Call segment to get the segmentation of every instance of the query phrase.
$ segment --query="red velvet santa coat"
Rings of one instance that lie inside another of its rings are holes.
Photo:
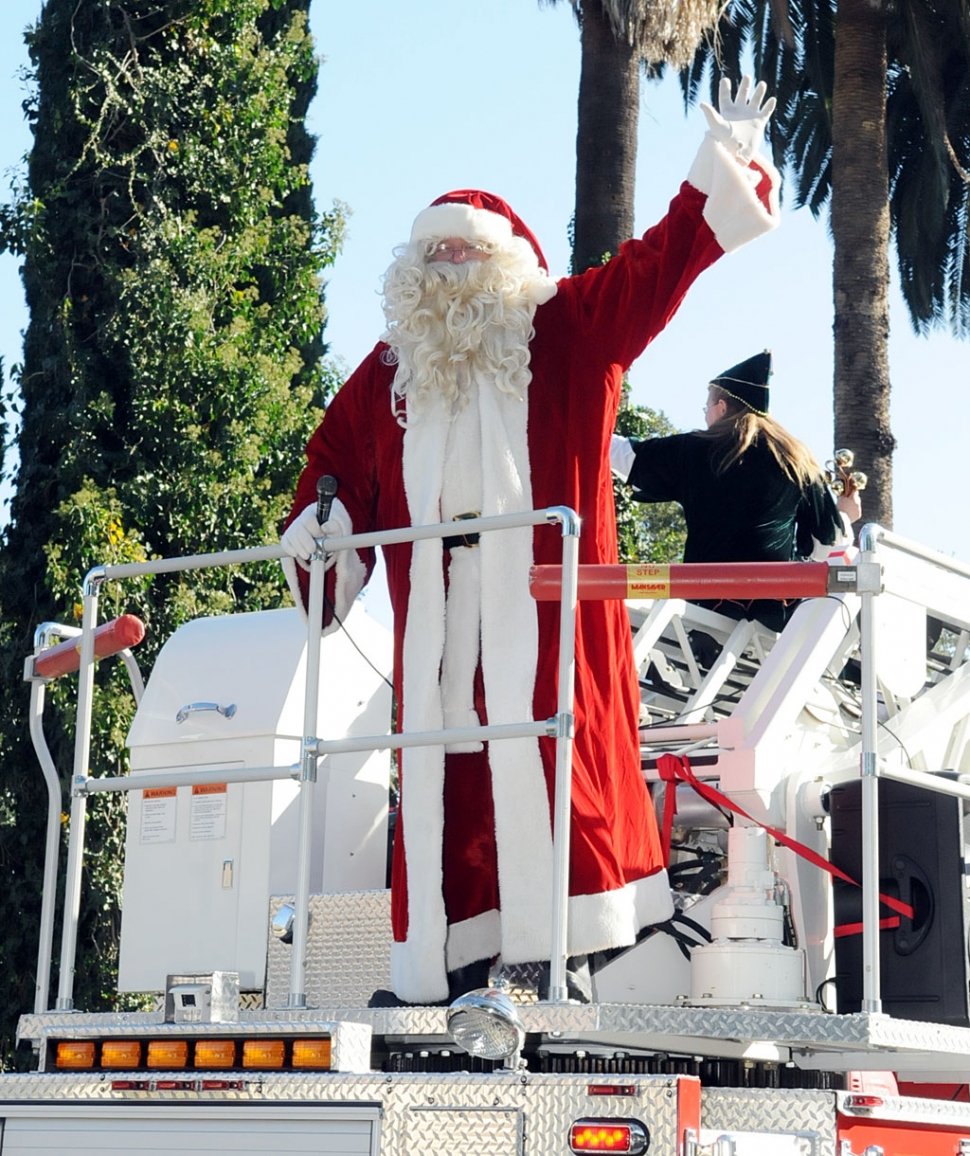
[[[483,386],[476,394],[471,441],[463,443],[446,422],[400,424],[391,409],[394,369],[380,343],[339,391],[310,442],[291,518],[314,501],[317,477],[330,473],[340,481],[335,513],[348,533],[443,521],[472,508],[486,515],[557,505],[570,506],[581,515],[580,562],[617,562],[609,447],[624,372],[673,315],[694,278],[725,252],[708,223],[707,197],[685,182],[661,224],[625,244],[610,263],[558,282],[554,296],[535,311],[527,402],[508,399]],[[415,1003],[445,998],[447,971],[500,953],[507,964],[549,958],[552,882],[551,806],[555,760],[554,739],[497,741],[476,752],[446,753],[442,747],[406,750],[401,761],[401,801],[392,873],[392,985],[399,996]],[[555,715],[559,604],[532,602],[527,587],[529,565],[561,561],[561,535],[553,526],[482,535],[481,546],[443,552],[439,540],[385,547],[386,570],[395,623],[395,679],[401,730],[426,730],[475,722],[474,713],[453,710],[452,693],[441,688],[449,667],[465,667],[466,706],[491,725]],[[622,602],[581,602],[576,635],[576,731],[573,768],[569,927],[570,955],[632,943],[640,927],[670,916],[671,902],[650,799],[641,775],[637,730],[639,703],[629,621]],[[442,659],[451,611],[445,589],[474,552],[480,583],[472,641]],[[328,597],[344,613],[370,574],[372,553],[344,552],[328,575]],[[441,463],[446,447],[460,466],[451,483],[479,472],[485,479],[473,508],[452,496]],[[750,201],[765,220],[770,181],[764,179]],[[306,600],[306,574],[300,570],[301,594]]]

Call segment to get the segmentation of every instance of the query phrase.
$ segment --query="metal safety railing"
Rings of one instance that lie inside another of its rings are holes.
[[[559,524],[563,535],[562,600],[560,617],[557,713],[550,719],[510,724],[331,740],[316,735],[326,558],[337,551],[447,537],[454,533],[454,522],[319,539],[310,563],[307,659],[302,753],[299,767],[244,768],[233,771],[176,771],[108,777],[89,775],[95,648],[100,586],[106,581],[280,559],[284,556],[280,545],[97,567],[84,578],[82,629],[63,628],[80,639],[76,735],[58,991],[56,1010],[73,1011],[73,990],[80,907],[87,796],[97,793],[137,790],[150,786],[202,784],[217,775],[219,782],[264,781],[289,777],[299,778],[297,875],[288,1007],[306,1008],[306,967],[310,889],[310,861],[313,807],[318,758],[332,753],[544,736],[556,739],[556,769],[553,811],[553,893],[550,1001],[567,1001],[566,972],[571,780],[574,725],[576,596],[580,519],[568,506],[464,520],[461,529],[466,534]],[[50,755],[41,761],[52,801],[56,789],[56,822],[47,826],[47,864],[56,879],[61,791]],[[42,918],[41,960],[48,975],[52,943],[54,881],[45,877],[44,901],[50,905]],[[33,714],[38,726],[43,705],[43,678],[35,678]],[[35,1011],[46,1011],[47,990],[38,990]]]
[[[863,1012],[882,1012],[879,948],[879,778],[884,777],[911,784],[935,792],[970,799],[970,787],[927,772],[891,767],[878,755],[878,708],[877,649],[880,644],[873,600],[879,589],[863,594],[860,613],[861,686],[862,705],[860,771],[862,779],[863,953]],[[882,567],[879,558],[879,545],[931,564],[948,574],[970,579],[970,566],[897,535],[873,522],[864,526],[859,534],[860,564]],[[914,592],[902,584],[892,586],[892,594],[914,600]],[[963,612],[970,616],[970,605]]]
[[[62,794],[60,780],[43,731],[43,718],[47,683],[53,675],[42,674],[43,659],[60,648],[51,646],[52,640],[58,638],[69,640],[78,638],[83,632],[77,627],[54,622],[44,622],[37,627],[34,634],[34,651],[25,662],[24,678],[31,684],[29,711],[29,733],[47,787],[48,802],[37,969],[35,979],[35,1013],[46,1011],[49,999],[50,968],[53,939],[62,807]],[[144,686],[138,665],[129,647],[114,651],[125,664],[136,703],[140,701]],[[61,674],[74,666],[69,662]]]
[[[862,780],[863,1012],[882,1012],[879,949],[879,777],[889,778],[941,793],[970,800],[970,786],[923,771],[890,766],[878,754],[878,718],[879,684],[876,659],[879,642],[874,600],[883,590],[925,606],[926,586],[896,560],[899,555],[933,565],[935,595],[946,608],[947,620],[960,625],[964,647],[970,639],[970,599],[964,581],[970,578],[970,567],[873,524],[867,524],[860,533],[860,552],[852,562],[833,560],[816,563],[646,564],[578,567],[579,599],[623,598],[652,600],[730,598],[753,599],[795,599],[850,594],[860,597],[861,708],[859,773]],[[559,566],[533,566],[532,585],[535,598],[550,601],[558,597],[561,578]],[[668,724],[651,737],[678,741],[684,738],[707,739],[719,733],[717,724]]]
[[[317,704],[326,556],[332,552],[452,535],[453,523],[320,539],[310,565],[307,674],[302,755],[299,767],[247,768],[237,771],[176,771],[109,778],[89,776],[94,649],[99,587],[106,580],[282,558],[279,546],[94,568],[85,579],[70,835],[57,1009],[73,1008],[73,979],[79,911],[86,796],[97,792],[200,783],[217,774],[220,781],[257,781],[294,776],[300,780],[298,868],[288,1006],[305,1008],[311,819],[317,760],[326,754],[534,736],[555,737],[557,744],[553,826],[553,893],[550,1002],[566,1002],[570,812],[575,671],[574,652],[576,610],[579,598],[654,598],[719,596],[743,578],[745,598],[806,597],[848,592],[860,597],[861,673],[860,773],[862,780],[863,900],[863,1013],[880,1012],[878,781],[883,776],[961,798],[970,798],[970,787],[926,772],[887,766],[878,753],[877,625],[873,600],[885,589],[882,547],[932,564],[946,574],[970,580],[970,567],[871,524],[861,530],[859,556],[851,562],[788,565],[775,563],[744,564],[744,573],[730,565],[721,566],[722,591],[714,574],[694,572],[691,566],[652,567],[652,576],[635,567],[579,567],[578,560],[579,518],[566,506],[519,514],[471,519],[462,524],[464,534],[559,523],[563,537],[563,566],[532,568],[532,592],[536,598],[561,600],[557,713],[553,718],[512,724],[330,740],[317,736]],[[970,631],[970,604],[953,619]],[[55,868],[58,831],[48,828],[48,850],[54,841]],[[32,705],[32,722],[43,706]],[[50,787],[52,766],[43,768]],[[891,591],[907,598],[904,586]],[[708,723],[694,728],[707,735]]]

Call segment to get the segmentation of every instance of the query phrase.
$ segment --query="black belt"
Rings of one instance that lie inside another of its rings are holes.
[[[443,549],[448,550],[463,547],[473,547],[479,544],[480,535],[476,532],[463,535],[446,536],[442,540]],[[456,516],[451,520],[458,521],[480,518],[481,514],[477,511],[471,511]]]

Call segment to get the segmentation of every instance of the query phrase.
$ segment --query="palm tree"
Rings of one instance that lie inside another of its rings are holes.
[[[712,93],[723,75],[739,77],[745,52],[753,51],[756,71],[778,98],[778,109],[769,131],[776,165],[790,164],[794,177],[795,203],[818,215],[828,202],[835,251],[833,273],[835,359],[834,378],[835,441],[855,449],[857,462],[871,476],[866,498],[866,518],[892,526],[892,453],[896,443],[889,424],[888,307],[889,240],[894,240],[903,296],[916,332],[947,325],[957,336],[970,336],[970,16],[966,0],[841,0],[741,0],[731,0],[715,34],[709,37],[681,78],[688,101],[696,99],[705,65],[709,63]]]
[[[643,0],[570,0],[581,28],[581,71],[578,104],[576,199],[573,237],[572,272],[580,272],[601,262],[632,235],[641,62],[650,66],[666,60],[678,68],[690,63],[705,31],[715,28],[722,6],[721,0],[684,0],[667,3]],[[544,0],[555,5],[559,0]]]

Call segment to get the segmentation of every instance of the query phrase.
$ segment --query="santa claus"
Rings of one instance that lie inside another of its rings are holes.
[[[566,505],[581,515],[580,562],[617,562],[609,447],[624,372],[674,314],[693,279],[719,257],[778,224],[778,174],[757,151],[774,103],[745,79],[734,99],[727,85],[687,180],[657,227],[623,245],[611,261],[576,276],[552,280],[537,240],[503,200],[475,189],[451,192],[420,213],[384,280],[386,334],[334,398],[313,438],[283,540],[287,576],[299,605],[307,598],[306,564],[317,538]],[[528,739],[410,749],[402,753],[400,807],[392,867],[392,986],[408,1002],[438,1002],[478,978],[497,955],[507,964],[549,959],[552,903],[551,805],[555,760],[554,739]],[[395,624],[395,686],[402,732],[549,718],[555,713],[559,606],[533,601],[527,584],[531,565],[561,560],[561,538],[547,527],[463,536],[458,521],[455,535],[383,548]],[[650,798],[641,775],[637,730],[639,701],[626,608],[619,602],[581,603],[576,636],[577,665],[568,923],[570,956],[629,945],[645,925],[667,919],[672,909]],[[327,630],[335,629],[370,576],[374,554],[365,550],[339,552],[327,576]],[[323,474],[340,480],[328,523],[317,524],[315,486]]]

